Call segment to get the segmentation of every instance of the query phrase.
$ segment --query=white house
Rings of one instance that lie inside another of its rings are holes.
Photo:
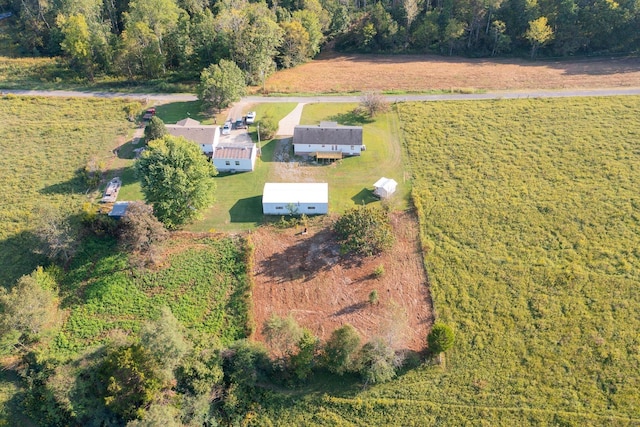
[[[383,177],[374,183],[374,195],[384,199],[389,197],[396,191],[397,183],[395,180],[388,178]]]
[[[257,152],[255,143],[236,143],[232,144],[222,144],[215,147],[212,156],[213,163],[217,170],[222,172],[229,171],[253,171],[255,166]]]
[[[220,137],[220,131],[219,126],[211,125],[201,125],[199,121],[190,118],[186,118],[174,124],[169,124],[165,125],[167,132],[171,135],[181,137],[198,144],[203,152],[211,158],[215,147],[218,145]]]
[[[353,156],[360,155],[366,148],[363,142],[363,130],[361,126],[340,126],[335,122],[321,122],[320,125],[307,126],[305,125],[299,125],[294,128],[294,134],[293,138],[294,152],[297,155],[310,155],[316,157],[316,159],[340,159],[344,156]]]
[[[318,214],[328,214],[328,183],[265,183],[262,200],[264,215],[298,215],[305,214],[309,215]]]

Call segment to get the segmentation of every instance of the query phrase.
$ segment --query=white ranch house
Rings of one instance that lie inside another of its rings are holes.
[[[220,131],[219,126],[211,125],[201,125],[199,121],[190,118],[186,118],[174,124],[167,124],[165,125],[167,132],[171,135],[179,137],[183,137],[188,140],[197,143],[200,147],[203,153],[210,157],[211,157],[214,151],[214,147],[218,145],[220,138]]]
[[[255,143],[239,142],[225,142],[221,143],[221,134],[219,126],[211,125],[201,125],[200,122],[190,118],[186,118],[174,124],[165,125],[168,133],[174,136],[182,137],[199,145],[201,149],[212,161],[218,171],[225,172],[236,172],[253,171],[255,166],[257,151]]]
[[[212,160],[217,170],[222,172],[249,171],[253,171],[255,166],[257,151],[255,143],[245,143],[243,144],[222,144],[215,147]]]
[[[319,160],[324,159],[334,160],[343,158],[345,156],[359,156],[366,148],[363,142],[363,128],[360,126],[341,126],[334,122],[321,122],[320,125],[299,125],[294,128],[293,142],[295,155],[309,155],[314,157]]]
[[[263,212],[266,215],[287,215],[291,214],[296,215],[307,214],[305,215],[328,214],[328,183],[265,183],[262,200]]]

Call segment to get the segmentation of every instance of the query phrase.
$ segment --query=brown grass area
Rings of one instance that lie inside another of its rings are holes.
[[[389,339],[394,348],[421,351],[425,346],[426,335],[433,321],[432,306],[419,246],[419,233],[415,216],[408,212],[397,212],[392,217],[396,242],[393,249],[382,255],[365,259],[360,262],[341,256],[334,234],[330,230],[331,218],[317,218],[308,228],[308,234],[301,234],[302,228],[281,230],[271,227],[261,227],[251,234],[255,245],[254,270],[255,285],[253,293],[254,317],[257,327],[255,339],[263,340],[260,330],[272,313],[282,316],[292,315],[301,325],[312,330],[321,340],[326,340],[333,330],[349,322],[357,329],[364,343],[375,335]],[[369,304],[369,293],[376,289],[380,302],[376,305]],[[377,279],[373,273],[380,264],[386,273]]]
[[[469,89],[484,90],[562,89],[583,88],[640,87],[640,57],[629,57],[564,60],[484,59],[472,59],[426,55],[343,55],[329,52],[306,64],[275,73],[266,82],[267,92],[302,93],[309,92],[320,93],[362,91],[392,91],[465,90]]]

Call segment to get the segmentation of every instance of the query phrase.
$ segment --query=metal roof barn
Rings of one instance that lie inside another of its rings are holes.
[[[264,215],[299,215],[303,214],[310,215],[328,213],[328,183],[265,183],[262,201]]]

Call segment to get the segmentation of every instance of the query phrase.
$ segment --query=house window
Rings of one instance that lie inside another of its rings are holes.
[[[276,206],[275,209],[278,210],[282,210],[285,209],[281,206]]]
[[[239,161],[235,161],[235,165],[238,165],[236,166],[240,165],[240,162]]]
[[[313,206],[309,206],[308,209],[309,210],[314,210],[317,208]]]
[[[351,146],[351,150],[354,150],[355,147],[352,145]]]
[[[230,165],[230,161],[225,161],[225,165],[229,166]]]
[[[322,148],[325,148],[325,145],[323,143]]]

